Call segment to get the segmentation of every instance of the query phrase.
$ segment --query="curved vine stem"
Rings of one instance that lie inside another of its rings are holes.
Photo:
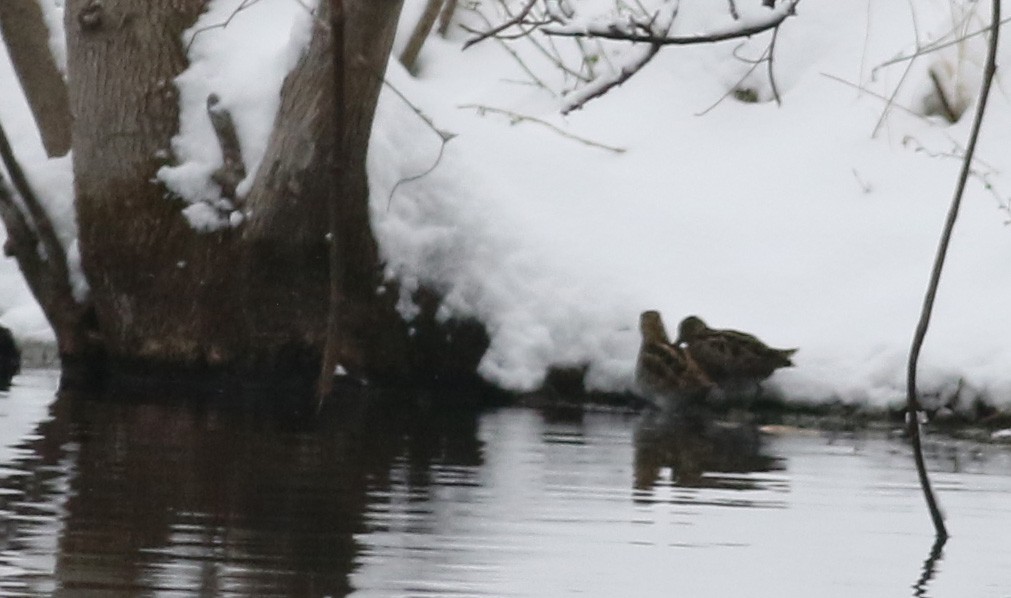
[[[928,327],[941,273],[968,178],[971,172],[971,165],[996,69],[996,58],[1001,20],[1000,0],[992,0],[992,18],[989,44],[982,85],[973,124],[954,195],[940,240],[918,324],[915,333],[910,353],[907,374],[907,426],[913,449],[919,479],[938,539],[942,540],[948,537],[943,517],[931,487],[923,456],[920,435],[922,408],[917,397],[916,386],[916,372],[919,355]]]

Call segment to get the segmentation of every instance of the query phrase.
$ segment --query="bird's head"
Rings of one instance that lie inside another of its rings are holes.
[[[659,312],[652,310],[643,312],[640,316],[640,328],[642,336],[644,342],[660,342],[669,343],[669,341],[665,328]]]
[[[693,315],[685,318],[681,321],[678,327],[678,337],[675,344],[687,343],[692,341],[709,329],[704,321],[698,317]]]

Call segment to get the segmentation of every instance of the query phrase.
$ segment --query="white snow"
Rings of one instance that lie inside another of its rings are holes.
[[[477,316],[489,325],[493,343],[481,370],[492,381],[520,390],[538,386],[548,364],[590,363],[590,385],[609,390],[628,388],[637,343],[637,313],[658,307],[673,327],[681,317],[696,312],[714,325],[750,330],[776,346],[800,347],[796,368],[778,373],[769,383],[794,399],[893,402],[903,398],[906,359],[941,225],[953,190],[959,161],[944,156],[967,137],[968,117],[953,126],[892,109],[879,133],[871,138],[885,102],[823,75],[846,79],[887,97],[900,81],[905,62],[871,73],[871,67],[916,47],[909,4],[803,2],[781,31],[774,64],[784,103],[745,104],[729,98],[704,116],[698,116],[744,76],[750,66],[732,57],[737,42],[701,47],[669,47],[632,80],[564,120],[557,116],[566,82],[527,45],[512,45],[541,79],[558,85],[549,91],[515,83],[525,73],[493,40],[461,53],[458,34],[449,42],[432,37],[421,56],[418,81],[393,64],[387,77],[444,128],[458,134],[433,174],[400,187],[387,210],[387,196],[396,180],[421,172],[435,159],[439,140],[392,94],[383,95],[371,156],[376,226],[392,272],[406,281],[434,284],[448,293],[446,305],[453,314]],[[1007,199],[990,194],[974,179],[968,191],[921,363],[921,388],[927,393],[978,393],[999,404],[1011,402],[1011,320],[1001,317],[1011,278]],[[926,67],[939,64],[960,73],[982,63],[984,47],[978,39],[917,60],[899,91],[896,101],[917,111],[930,88]],[[1007,96],[995,95],[978,157],[997,192],[1006,187],[1001,139],[1009,124]],[[619,155],[575,142],[535,125],[457,107],[478,103],[547,120],[578,136],[628,149]],[[673,34],[710,30],[725,17],[723,3],[683,3]],[[953,24],[948,2],[913,2],[922,43],[942,36]],[[744,81],[763,98],[771,97],[763,66]],[[769,40],[766,35],[747,41],[737,54],[758,58]],[[609,60],[620,64],[622,50],[608,44]]]
[[[981,36],[909,62],[873,68],[957,29],[974,31],[987,22],[986,13],[965,20],[963,8],[987,11],[986,4],[922,0],[887,3],[803,1],[779,33],[774,65],[782,106],[774,104],[765,64],[754,70],[738,57],[760,58],[769,35],[710,46],[668,47],[626,83],[564,118],[558,112],[583,84],[560,72],[534,45],[519,40],[510,47],[543,86],[533,85],[517,59],[493,39],[460,52],[467,35],[455,26],[446,40],[433,33],[419,57],[416,78],[392,61],[386,79],[454,138],[446,144],[389,88],[382,93],[369,159],[374,225],[388,269],[407,292],[426,283],[446,294],[440,316],[475,316],[487,325],[492,343],[479,371],[492,382],[518,390],[538,387],[549,365],[588,364],[590,387],[606,390],[628,389],[638,343],[637,316],[644,309],[661,309],[669,328],[693,312],[714,326],[750,330],[774,346],[798,347],[797,367],[777,373],[768,384],[793,400],[892,403],[904,397],[906,359],[934,253],[960,165],[956,155],[966,139],[986,43]],[[920,390],[944,400],[956,393],[1011,407],[1011,320],[1004,313],[1011,294],[1010,155],[1011,113],[1005,80],[998,80],[921,360]],[[230,213],[213,205],[220,197],[207,178],[221,161],[206,114],[206,96],[215,91],[236,121],[250,177],[261,157],[276,110],[279,85],[307,38],[309,17],[295,0],[258,1],[223,29],[207,30],[192,44],[192,67],[177,81],[183,96],[182,130],[172,149],[182,162],[161,177],[208,217],[196,220],[218,227]],[[683,0],[671,35],[686,35],[725,26],[727,3]],[[953,126],[936,117],[921,117],[933,91],[930,70],[948,91],[970,103],[966,116]],[[618,43],[584,43],[598,72],[614,72],[636,50]],[[23,109],[2,94],[0,112],[22,149],[37,145]],[[7,310],[27,302],[13,271],[4,264],[0,303]],[[238,2],[216,0],[196,28],[224,21]],[[570,60],[578,56],[575,40],[535,38]],[[397,46],[401,47],[423,0],[407,0]],[[738,84],[764,101],[748,104],[729,97],[700,116]],[[759,0],[737,0],[743,16],[760,18]],[[480,29],[484,22],[464,9],[458,19]],[[576,5],[599,9],[613,4],[598,0]],[[578,139],[625,149],[616,153]],[[409,301],[401,299],[402,314],[414,313]],[[884,102],[896,89],[894,108]]]
[[[240,0],[214,0],[191,28],[184,33],[183,42],[189,49],[190,66],[174,81],[180,93],[180,132],[173,140],[172,149],[177,164],[161,168],[159,177],[169,189],[192,204],[183,211],[195,230],[208,231],[236,225],[244,219],[228,199],[222,198],[220,189],[210,177],[222,164],[221,150],[207,113],[207,99],[213,93],[220,98],[220,108],[232,114],[248,176],[236,189],[239,197],[247,193],[265,151],[280,101],[279,93],[283,80],[308,42],[315,1],[273,0],[266,2],[244,2]]]
[[[50,34],[48,41],[53,56],[58,67],[62,72],[66,73],[66,40],[63,23],[64,13],[64,0],[37,0],[42,8],[45,22]]]

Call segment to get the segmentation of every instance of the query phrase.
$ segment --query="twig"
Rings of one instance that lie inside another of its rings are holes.
[[[437,155],[431,166],[419,174],[413,175],[399,179],[391,189],[388,196],[387,209],[389,211],[394,196],[396,192],[402,185],[422,179],[432,173],[440,164],[444,155],[446,146],[450,139],[443,138]]]
[[[443,0],[427,0],[425,9],[419,18],[406,45],[400,56],[400,61],[408,71],[412,71],[422,48],[436,21],[442,8]]]
[[[934,87],[945,117],[951,123],[955,123],[959,116],[953,108],[937,75],[934,69],[929,69],[929,76]]]
[[[728,97],[734,94],[740,86],[762,63],[770,63],[770,80],[774,83],[771,72],[771,68],[770,53],[772,48],[771,43],[757,60],[746,59],[736,54],[737,48],[735,48],[734,53],[735,58],[744,62],[751,64],[751,67],[739,78],[735,84],[728,89],[714,102],[702,111],[694,114],[696,116],[704,116],[713,110],[718,106]],[[747,42],[743,42],[739,45],[743,45]],[[776,95],[778,99],[778,93]]]
[[[612,89],[621,85],[642,69],[658,54],[661,46],[652,43],[638,59],[625,65],[611,77],[604,79],[599,79],[586,87],[570,95],[567,105],[560,111],[564,115],[581,108],[590,100],[600,97]]]
[[[533,84],[547,91],[553,95],[557,95],[551,89],[543,80],[539,78],[523,60],[516,51],[507,44],[502,36],[495,36],[494,39],[496,39],[505,51],[510,54],[520,67],[527,75]],[[473,11],[490,27],[492,22],[478,9],[474,8]],[[472,30],[462,25],[461,28],[470,31]],[[527,36],[529,33],[525,33],[519,37]]]
[[[462,49],[465,50],[473,45],[491,37],[495,37],[503,31],[522,22],[531,11],[538,0],[528,0],[527,4],[521,9],[517,15],[493,28],[476,36],[476,37],[469,40],[464,44]]]
[[[58,275],[69,281],[69,271],[64,250],[50,218],[31,186],[14,153],[4,129],[0,125],[0,158],[10,177],[15,190],[22,200],[33,229],[38,234],[40,256],[57,271]]]
[[[580,137],[566,131],[547,121],[534,117],[520,114],[507,110],[484,105],[470,104],[457,106],[461,109],[472,109],[478,111],[478,113],[487,113],[500,114],[509,117],[512,122],[530,122],[544,126],[565,137],[592,147],[603,149],[611,152],[620,154],[628,151],[624,148],[607,145]]]
[[[388,196],[387,209],[389,211],[394,195],[400,186],[423,178],[435,170],[441,162],[447,145],[457,134],[442,130],[436,127],[432,119],[413,103],[395,86],[384,78],[381,82],[404,102],[440,139],[440,147],[434,163],[421,173],[400,179],[393,186]]]
[[[886,100],[886,104],[875,125],[871,134],[871,138],[876,138],[878,133],[883,126],[886,120],[892,106],[896,105],[896,98],[904,82],[911,72],[914,62],[910,61],[907,65],[898,82],[893,89],[891,94]]]
[[[585,83],[591,80],[575,70],[567,66],[562,59],[560,54],[555,48],[553,53],[542,45],[531,34],[533,30],[523,30],[522,33],[515,36],[515,39],[527,39],[548,61],[552,63],[565,74],[573,76],[578,80]],[[506,0],[499,0],[503,10],[508,16],[515,19],[519,17],[513,15],[505,1]],[[509,38],[502,36],[496,36],[500,40]],[[468,31],[473,31],[467,28]]]
[[[880,69],[890,66],[897,63],[912,60],[921,56],[941,50],[963,42],[969,39],[986,33],[992,29],[992,25],[943,43],[938,42],[919,48],[911,54],[899,56],[895,58],[885,61],[872,69],[872,75]],[[1000,21],[1000,26],[1011,22],[1011,17]]]
[[[767,62],[770,87],[777,106],[782,106],[782,101],[774,73],[774,56],[776,43],[780,29],[778,24],[773,30],[771,40],[768,49],[768,55]]]
[[[939,244],[919,321],[915,333],[910,353],[907,376],[907,427],[912,443],[917,472],[932,519],[938,539],[945,539],[948,535],[944,521],[931,487],[925,466],[920,437],[922,408],[917,397],[916,384],[917,362],[929,324],[943,266],[962,198],[971,169],[971,165],[996,69],[996,58],[1001,20],[1000,0],[991,0],[992,8],[991,32],[982,85],[972,128],[956,189]]]
[[[445,1],[442,11],[439,16],[439,23],[437,31],[441,37],[446,37],[450,25],[456,9],[457,8],[458,0],[445,0]]]
[[[188,54],[197,37],[206,32],[214,29],[223,28],[227,28],[235,17],[242,11],[250,7],[261,0],[243,0],[223,22],[199,28],[194,31],[186,45],[184,53]]]
[[[1006,213],[1005,224],[1011,224],[1011,199],[1005,197],[993,182],[992,177],[1002,174],[985,161],[973,155],[973,162],[978,164],[979,168],[973,168],[970,173],[996,201],[998,209]],[[912,136],[905,136],[902,141],[903,147],[912,145],[914,152],[921,153],[931,158],[952,159],[962,161],[965,156],[965,150],[953,140],[954,149],[950,151],[933,151],[929,149]]]
[[[548,35],[572,37],[591,37],[623,41],[648,43],[662,46],[671,45],[690,45],[719,42],[747,37],[773,29],[795,13],[795,9],[800,0],[788,0],[779,7],[772,10],[768,16],[745,27],[735,26],[705,34],[680,36],[658,35],[652,32],[640,33],[627,31],[613,25],[589,27],[583,26],[570,28],[563,25],[556,27],[548,26],[540,28],[542,32]]]
[[[612,89],[621,85],[642,69],[658,54],[662,46],[656,43],[650,43],[641,56],[637,59],[623,66],[609,78],[596,80],[582,89],[571,94],[561,112],[564,115],[581,108],[588,102],[603,95]],[[666,37],[671,29],[678,13],[678,3],[670,3],[652,15],[648,22],[642,25],[653,35],[659,38]]]
[[[873,91],[859,84],[847,80],[835,75],[821,71],[821,75],[831,80],[841,83],[881,101],[897,108],[925,122],[929,123],[931,120],[918,112],[898,103],[893,103],[891,98]]]

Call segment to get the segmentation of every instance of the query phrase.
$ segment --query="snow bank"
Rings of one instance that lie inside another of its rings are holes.
[[[442,316],[477,316],[492,336],[480,373],[506,388],[524,390],[539,386],[549,365],[588,365],[589,385],[600,390],[628,389],[638,344],[637,315],[643,309],[660,309],[672,328],[683,315],[698,314],[715,326],[748,329],[776,346],[798,346],[797,367],[774,375],[769,384],[788,398],[807,401],[896,402],[903,396],[905,359],[959,163],[952,155],[967,136],[968,118],[954,125],[916,115],[931,108],[931,71],[952,98],[972,102],[984,48],[980,37],[909,62],[874,68],[924,42],[981,26],[981,19],[946,0],[881,3],[804,1],[779,34],[774,66],[783,106],[774,105],[765,67],[753,70],[737,56],[756,58],[767,48],[768,36],[713,46],[668,48],[629,82],[563,119],[558,111],[577,84],[528,43],[512,46],[537,83],[493,40],[460,52],[465,33],[454,27],[447,40],[432,36],[419,58],[417,79],[392,62],[387,80],[454,137],[447,145],[389,88],[381,98],[369,160],[374,224],[389,271],[408,291],[425,282],[446,294]],[[1011,247],[1007,139],[1011,132],[1011,114],[1005,81],[999,81],[942,285],[921,365],[924,392],[1011,405],[1011,319],[1003,316],[1011,288]],[[309,19],[298,1],[253,3],[227,26],[200,33],[191,48],[192,67],[177,80],[183,98],[181,131],[173,148],[181,162],[161,174],[164,181],[212,214],[195,225],[224,226],[218,193],[207,178],[221,160],[206,114],[205,98],[214,91],[235,118],[250,177],[263,153],[277,106],[277,89],[304,43]],[[66,164],[46,167],[21,99],[2,93],[0,111],[37,179],[69,190]],[[726,26],[726,3],[683,2],[672,33],[682,35]],[[29,321],[19,310],[35,310],[10,261],[0,263],[0,322]],[[587,43],[597,70],[605,70],[633,51],[619,43]],[[226,20],[238,1],[216,0],[194,30]],[[415,0],[405,7],[398,48],[423,3]],[[762,102],[746,103],[728,98],[700,117],[734,86]],[[554,40],[566,60],[579,55],[572,40]],[[472,28],[484,26],[477,14],[463,9],[458,17]],[[897,104],[884,119],[885,101],[898,86]],[[0,81],[13,81],[6,59],[0,61]],[[597,0],[579,5],[601,8],[614,3]]]
[[[487,321],[493,344],[480,369],[490,380],[516,390],[536,387],[550,364],[589,363],[591,386],[617,391],[629,386],[638,339],[635,323],[641,309],[660,308],[671,328],[684,315],[699,314],[716,326],[748,329],[776,346],[798,346],[797,367],[775,375],[769,384],[789,398],[808,401],[843,400],[884,404],[902,400],[906,358],[937,240],[959,164],[950,154],[967,135],[968,118],[954,125],[892,109],[873,137],[887,97],[903,78],[904,62],[872,72],[872,67],[916,47],[909,3],[806,3],[782,29],[774,66],[784,105],[726,100],[704,116],[697,116],[743,78],[750,66],[732,57],[736,43],[667,50],[628,83],[563,120],[557,114],[562,101],[545,90],[515,83],[525,75],[493,41],[461,53],[458,43],[432,38],[420,57],[420,80],[412,81],[393,64],[388,78],[455,137],[432,175],[400,185],[391,201],[387,198],[396,180],[424,172],[438,156],[439,140],[390,92],[383,96],[370,161],[377,231],[393,275],[413,283],[419,279],[447,290],[447,310]],[[1011,295],[1011,245],[1006,196],[988,192],[977,179],[970,185],[921,362],[923,391],[1011,404],[1011,321],[1001,309]],[[978,39],[915,61],[898,94],[898,103],[918,110],[931,89],[928,66],[971,75],[983,58]],[[998,93],[988,118],[978,169],[998,191],[1011,187],[1001,174],[1009,158],[1001,149],[1011,116],[1006,95]],[[619,155],[568,139],[541,125],[462,108],[475,103],[547,120],[569,133],[628,149]],[[920,34],[940,37],[953,25],[949,2],[912,2]],[[725,19],[725,7],[683,3],[679,32],[706,31],[708,23]],[[742,81],[761,98],[772,97],[763,68]],[[749,40],[737,54],[757,58],[767,45],[768,37]],[[527,67],[538,64],[533,47],[515,44]],[[535,72],[549,83],[561,81],[549,67]],[[869,87],[863,93],[826,75]]]

